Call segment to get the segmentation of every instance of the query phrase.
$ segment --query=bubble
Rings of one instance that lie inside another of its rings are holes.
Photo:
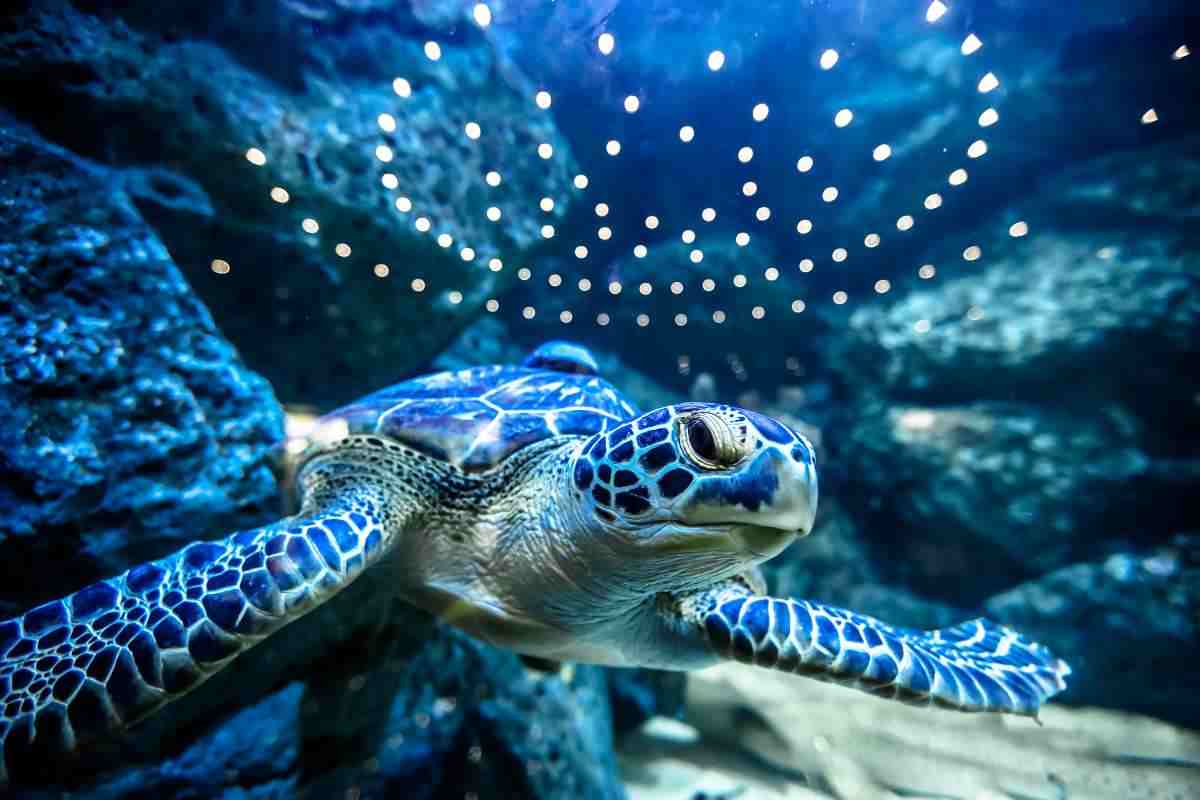
[[[918,276],[922,279],[927,280],[933,278],[936,274],[936,268],[931,264],[924,264],[918,270]]]
[[[500,208],[496,206],[490,206],[486,211],[487,219],[493,222],[498,222],[502,217],[502,212]]]
[[[806,173],[810,171],[814,165],[814,161],[811,156],[805,155],[798,160],[796,166],[797,170],[802,173]]]
[[[540,90],[535,95],[535,104],[541,109],[545,110],[550,108],[552,104],[552,96],[547,90]]]
[[[982,42],[975,33],[970,33],[964,40],[960,49],[963,55],[968,56],[978,51],[982,46]]]
[[[808,235],[813,229],[813,224],[811,220],[807,219],[802,219],[797,222],[796,229],[800,235]]]
[[[453,239],[451,235],[447,233],[441,233],[436,240],[438,245],[444,249],[450,247],[453,243]]]
[[[764,278],[768,281],[772,282],[778,279],[780,274],[779,270],[775,266],[770,266],[764,270]]]
[[[413,292],[420,293],[424,291],[426,287],[426,282],[420,277],[412,279],[410,286]]]
[[[710,70],[715,72],[720,70],[725,65],[725,54],[720,50],[714,50],[707,56],[707,65]]]
[[[378,160],[385,163],[391,162],[394,158],[394,154],[391,148],[386,145],[380,144],[375,149],[375,155]]]
[[[820,68],[823,70],[830,70],[836,65],[839,59],[839,55],[837,51],[833,49],[827,49],[821,53],[819,61]]]
[[[395,132],[397,125],[395,118],[391,114],[385,113],[380,113],[377,118],[377,124],[384,132],[389,133]]]
[[[651,230],[656,229],[659,225],[659,220],[657,216],[652,215],[645,217],[644,223],[646,228]]]
[[[752,317],[756,320],[760,320],[764,318],[766,313],[764,307],[760,305],[757,305],[752,308],[751,313]]]
[[[608,155],[615,157],[621,152],[621,145],[619,141],[612,139],[607,142],[605,148]]]
[[[980,127],[989,127],[995,124],[999,119],[999,113],[993,108],[989,107],[982,112],[977,120]]]
[[[1148,125],[1157,122],[1159,118],[1155,108],[1149,108],[1141,117],[1141,123],[1144,125]]]
[[[562,282],[562,278],[559,274],[555,273],[551,273],[547,278],[547,284],[553,288],[561,286]]]
[[[517,274],[519,279],[523,281],[527,281],[531,278],[532,274],[530,269],[526,267],[523,267],[518,270]]]
[[[685,229],[681,234],[681,240],[686,244],[690,244],[695,241],[696,235],[694,231],[690,229]]]
[[[735,237],[735,243],[740,247],[744,247],[748,245],[750,241],[750,235],[745,232],[738,232]]]
[[[350,257],[352,250],[349,244],[343,242],[336,245],[334,249],[336,255],[343,258]]]
[[[933,23],[937,21],[948,11],[948,7],[940,0],[933,0],[927,9],[926,14],[926,22]]]
[[[706,278],[702,280],[701,286],[702,290],[706,292],[711,292],[715,290],[716,284],[714,280],[710,278]]]
[[[474,260],[476,256],[476,253],[474,249],[470,247],[463,247],[460,251],[460,258],[465,262],[470,262]]]
[[[804,273],[812,272],[814,268],[814,264],[813,260],[809,258],[805,258],[800,261],[798,265],[799,270]]]
[[[929,331],[931,327],[930,321],[926,319],[916,320],[913,326],[914,331],[918,333],[925,333]]]
[[[637,112],[640,107],[640,99],[635,95],[628,95],[624,100],[623,106],[626,112],[632,114]]]
[[[491,313],[494,313],[498,311],[500,307],[499,301],[495,299],[490,299],[486,301],[485,306],[486,310]]]
[[[563,310],[559,316],[560,322],[563,324],[567,324],[571,323],[573,319],[573,313],[569,310]]]
[[[726,319],[726,315],[724,311],[718,309],[713,312],[712,317],[713,322],[717,324],[722,324]]]
[[[838,247],[832,253],[832,258],[834,262],[842,263],[848,258],[848,251],[844,248]]]
[[[674,322],[677,326],[682,327],[686,326],[688,319],[685,313],[677,313],[674,318]]]
[[[608,325],[610,321],[610,316],[606,313],[602,312],[597,315],[596,320],[596,324],[602,327]]]
[[[650,316],[644,313],[639,313],[636,318],[636,324],[640,327],[647,327],[650,323]]]
[[[715,209],[708,207],[702,210],[701,215],[702,220],[707,223],[710,223],[714,221],[717,215]]]
[[[577,286],[580,292],[589,292],[592,287],[591,281],[587,278],[580,278],[577,283]]]
[[[290,199],[290,195],[284,187],[275,186],[270,191],[270,196],[273,201],[280,204],[286,204]]]
[[[901,231],[906,231],[911,229],[914,224],[914,218],[910,215],[905,214],[897,219],[896,224],[897,229]]]
[[[305,218],[301,224],[302,229],[305,233],[312,234],[318,233],[319,229],[319,223],[314,218]]]
[[[469,121],[464,126],[464,132],[469,139],[478,140],[481,135],[481,127],[477,122]]]
[[[977,90],[981,93],[988,93],[999,87],[999,79],[991,72],[987,72],[980,80],[977,86]]]
[[[500,272],[503,268],[503,262],[498,257],[494,257],[488,260],[488,267],[491,272]]]
[[[875,161],[880,162],[887,160],[892,155],[892,148],[887,144],[880,144],[874,148],[872,155]]]
[[[752,110],[752,117],[755,122],[762,122],[766,120],[769,114],[769,106],[765,103],[757,103]]]
[[[374,275],[379,278],[386,278],[390,272],[390,269],[388,265],[383,263],[374,264],[373,271]]]
[[[597,231],[597,237],[601,240],[606,241],[610,239],[612,235],[612,231],[610,227],[606,226],[601,226]]]
[[[602,218],[607,216],[610,210],[608,205],[602,201],[594,205],[594,212],[597,216]]]
[[[943,201],[941,195],[937,193],[934,193],[927,196],[924,201],[924,207],[929,210],[934,210],[941,207]]]
[[[840,290],[833,293],[832,297],[834,304],[841,305],[846,303],[848,299],[848,296],[846,292]]]
[[[441,57],[441,49],[439,43],[432,41],[427,41],[424,45],[424,53],[427,58],[432,61],[438,61]]]
[[[608,290],[611,295],[616,296],[620,295],[623,288],[621,283],[617,281],[611,281],[608,285]]]
[[[1179,46],[1172,54],[1172,60],[1177,61],[1184,59],[1190,55],[1190,48],[1185,44]]]
[[[392,173],[386,173],[381,176],[381,182],[384,187],[389,190],[394,190],[398,188],[399,182],[397,176]]]
[[[890,282],[886,279],[880,279],[875,282],[874,287],[875,292],[879,294],[885,294],[890,290],[891,286]]]
[[[553,157],[554,151],[553,146],[546,142],[538,144],[537,151],[538,156],[544,160],[547,160]]]
[[[486,173],[485,177],[485,181],[489,186],[498,187],[502,181],[501,175],[496,171],[493,170]]]
[[[747,163],[752,160],[754,153],[753,149],[748,146],[743,146],[738,150],[737,157],[739,162],[743,163]]]
[[[834,186],[829,186],[824,189],[822,193],[822,198],[824,202],[831,203],[835,201],[839,195],[839,190]]]
[[[647,249],[646,245],[638,243],[633,249],[635,257],[640,258],[644,258],[647,254]]]
[[[753,181],[746,181],[742,187],[743,196],[750,197],[756,194],[758,188],[756,183]]]
[[[732,280],[733,285],[737,288],[744,288],[747,284],[748,280],[745,274],[735,274]]]
[[[406,213],[412,210],[412,204],[410,199],[405,196],[396,197],[395,204],[396,209],[402,213]]]
[[[968,179],[968,175],[966,170],[961,168],[956,169],[949,175],[948,180],[949,184],[953,186],[959,186],[965,183]]]
[[[392,87],[395,94],[402,98],[407,98],[411,96],[412,90],[410,82],[406,79],[401,77],[396,77],[392,83]]]
[[[421,216],[417,218],[414,224],[416,229],[420,232],[424,233],[429,231],[431,228],[431,221],[426,217]]]
[[[597,40],[597,46],[600,52],[605,55],[609,55],[613,52],[615,45],[615,39],[612,33],[605,32],[600,34]]]
[[[550,224],[544,224],[541,228],[541,234],[544,239],[550,239],[554,237],[556,232],[554,226]]]
[[[220,275],[228,274],[231,270],[231,266],[229,262],[223,259],[212,259],[210,266],[213,273]]]
[[[245,158],[252,164],[256,166],[262,166],[266,164],[267,160],[265,153],[260,149],[256,147],[250,147],[245,154]]]
[[[755,216],[758,221],[763,222],[769,220],[771,213],[769,207],[761,206],[756,209]]]
[[[967,152],[969,158],[976,159],[984,155],[988,152],[988,148],[987,144],[984,140],[980,139],[975,141],[968,147]]]
[[[854,114],[850,109],[843,108],[836,113],[834,119],[835,126],[839,128],[843,128],[847,126],[852,122]]]
[[[552,197],[542,197],[539,203],[539,206],[543,212],[549,213],[555,208],[555,203]]]
[[[682,142],[687,143],[691,142],[694,139],[695,131],[693,127],[689,125],[683,125],[679,131],[679,137]]]
[[[488,27],[492,21],[492,14],[490,8],[484,3],[477,3],[473,9],[473,17],[476,24],[483,28]]]
[[[976,261],[981,257],[982,253],[980,246],[976,245],[971,245],[964,249],[962,256],[965,261]]]
[[[684,286],[681,282],[677,281],[673,281],[670,285],[670,290],[672,294],[677,295],[681,294],[684,290]]]
[[[573,184],[576,188],[581,190],[586,188],[589,184],[589,178],[584,174],[577,174],[573,180]]]
[[[794,299],[790,305],[792,312],[797,314],[801,313],[806,309],[806,305],[803,301],[799,299]]]
[[[522,315],[524,319],[528,320],[532,320],[536,315],[536,309],[531,306],[525,306],[522,311]]]
[[[642,282],[639,286],[639,290],[640,294],[644,296],[648,296],[652,293],[653,287],[649,282]]]
[[[577,259],[585,259],[588,254],[588,248],[584,245],[580,244],[574,249],[574,253]]]
[[[879,246],[881,239],[877,233],[869,233],[864,239],[864,245],[868,248],[874,248]]]
[[[1028,226],[1026,222],[1022,221],[1019,221],[1012,224],[1009,229],[1009,235],[1014,238],[1019,238],[1028,234]]]

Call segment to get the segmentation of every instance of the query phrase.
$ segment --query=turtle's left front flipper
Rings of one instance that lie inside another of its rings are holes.
[[[1041,704],[1065,689],[1069,667],[1045,648],[996,623],[980,618],[942,629],[927,631],[898,628],[868,616],[804,600],[772,598],[747,592],[738,584],[676,598],[671,605],[678,625],[684,624],[720,658],[775,669],[864,690],[876,695],[919,705],[932,705],[964,711],[991,711],[1036,716]]]

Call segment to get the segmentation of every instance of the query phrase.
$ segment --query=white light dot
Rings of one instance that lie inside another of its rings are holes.
[[[598,229],[597,233],[597,237],[601,240],[608,241],[612,236],[612,231],[610,227],[606,226],[603,226]]]
[[[735,237],[735,243],[740,247],[744,247],[748,245],[750,240],[749,234],[745,232],[738,232]]]
[[[282,204],[289,202],[290,196],[286,189],[277,186],[270,189],[270,196],[273,201]]]
[[[924,201],[924,207],[929,210],[934,210],[942,206],[942,199],[941,195],[937,193],[934,193],[927,196]]]
[[[577,284],[579,291],[584,292],[588,292],[592,287],[591,281],[587,278],[580,278]]]
[[[853,119],[853,112],[849,109],[840,109],[835,115],[834,122],[836,127],[843,128],[849,125]]]
[[[543,197],[540,201],[539,206],[543,212],[552,212],[555,206],[555,201],[549,197]]]
[[[460,251],[460,258],[465,262],[470,262],[474,260],[476,256],[476,253],[472,247],[463,247]]]
[[[999,80],[992,72],[988,72],[979,81],[977,88],[980,93],[988,93],[999,87]]]
[[[602,312],[597,315],[596,320],[597,325],[602,326],[607,326],[610,321],[610,316],[606,313]]]
[[[543,142],[538,145],[537,150],[537,155],[545,161],[553,157],[554,151],[553,147],[550,143]]]
[[[492,16],[490,8],[484,3],[477,3],[473,9],[473,17],[477,25],[486,28],[491,24]]]
[[[985,155],[988,151],[987,143],[984,140],[980,139],[975,141],[968,147],[967,152],[968,157],[975,159]]]
[[[690,229],[685,229],[681,234],[681,240],[686,244],[690,244],[694,242],[696,238],[696,235],[694,231]]]
[[[801,272],[807,273],[812,271],[814,267],[814,263],[812,259],[806,258],[799,261],[798,267]]]
[[[421,232],[428,232],[431,228],[431,221],[426,217],[418,217],[415,222],[416,229]]]
[[[377,159],[382,162],[387,163],[392,161],[394,157],[394,153],[390,147],[380,144],[375,149],[375,154]]]
[[[748,280],[745,274],[735,274],[732,280],[733,285],[737,288],[744,288],[747,284]]]
[[[983,309],[978,306],[969,307],[966,315],[969,320],[976,321],[983,319],[984,315]]]
[[[813,224],[811,220],[807,219],[802,219],[797,222],[796,228],[797,232],[802,235],[808,235],[813,229]]]
[[[1022,221],[1018,221],[1009,227],[1009,234],[1011,237],[1018,238],[1025,236],[1028,232],[1028,226],[1026,222]]]
[[[758,221],[765,221],[769,220],[771,214],[770,207],[762,206],[756,209],[755,216]]]
[[[765,316],[765,309],[762,305],[757,305],[752,308],[751,313],[752,317],[757,320],[762,320]]]
[[[926,11],[926,22],[933,23],[938,20],[947,12],[948,8],[941,0],[933,0]]]
[[[742,187],[743,196],[750,197],[757,193],[757,184],[753,181],[746,181]]]
[[[420,278],[414,278],[410,283],[412,291],[419,293],[424,291],[426,287],[426,282]]]
[[[698,249],[694,249],[690,251],[689,257],[692,263],[697,264],[701,263],[704,257],[702,250]]]
[[[544,224],[541,228],[541,234],[544,239],[552,239],[555,235],[555,229],[553,225],[548,224]]]
[[[559,316],[561,324],[567,324],[571,323],[573,319],[573,313],[569,310],[563,310]]]
[[[412,206],[411,200],[405,196],[396,197],[395,206],[399,212],[406,213],[412,210]]]
[[[769,114],[769,106],[765,103],[757,103],[752,110],[752,117],[755,122],[762,122],[766,120]]]
[[[686,315],[687,314],[679,313],[674,316],[674,322],[677,326],[682,327],[686,326],[688,319]]]
[[[1172,54],[1172,60],[1178,61],[1190,56],[1190,48],[1185,44],[1179,46]]]
[[[441,49],[439,43],[432,41],[427,41],[424,45],[424,53],[429,60],[434,61],[438,61],[441,57]]]
[[[626,112],[632,114],[637,112],[640,107],[640,99],[635,95],[628,95],[624,100],[623,106]]]
[[[824,189],[822,193],[822,198],[824,202],[831,203],[836,200],[839,194],[839,190],[834,186],[829,186]]]
[[[891,286],[890,281],[883,279],[875,281],[874,288],[875,292],[879,294],[884,294],[890,290]]]
[[[714,280],[710,278],[705,278],[701,284],[701,288],[706,292],[711,292],[715,290],[716,284]]]
[[[819,64],[821,69],[826,70],[832,69],[837,63],[839,59],[839,55],[837,51],[833,49],[826,49],[820,56]]]
[[[647,254],[647,249],[646,245],[638,243],[633,249],[634,257],[640,258],[644,258]]]
[[[737,157],[739,162],[743,163],[747,163],[752,160],[754,153],[753,149],[748,146],[743,146],[738,150]]]
[[[930,321],[926,319],[916,320],[913,326],[915,332],[920,333],[925,333],[929,331],[931,327]]]
[[[386,173],[381,176],[381,183],[386,189],[391,190],[398,188],[399,182],[397,176],[392,173]]]
[[[650,323],[650,318],[646,313],[642,313],[637,315],[636,320],[636,324],[640,327],[647,327]]]
[[[876,233],[869,233],[864,239],[864,245],[868,248],[874,248],[880,245],[881,237]]]
[[[608,286],[608,290],[610,294],[616,296],[621,294],[623,288],[621,283],[617,281],[611,281]]]
[[[649,282],[642,282],[639,286],[639,290],[640,294],[644,296],[648,296],[652,293],[653,287]]]
[[[621,150],[621,143],[614,139],[608,141],[606,144],[605,149],[608,155],[613,156],[617,156]]]
[[[645,217],[644,223],[646,228],[651,230],[656,229],[659,225],[659,220],[657,216],[652,215]]]
[[[411,96],[412,91],[410,82],[406,79],[401,77],[396,77],[392,83],[393,91],[399,96],[403,98],[407,98]]]
[[[718,324],[722,324],[726,319],[726,315],[724,311],[718,309],[713,312],[712,317],[714,323]]]
[[[562,278],[559,274],[555,273],[551,273],[547,278],[548,285],[554,288],[561,286],[562,282]]]
[[[447,233],[443,233],[438,236],[436,240],[439,246],[443,248],[449,248],[453,243],[453,239],[451,235]]]
[[[493,222],[498,222],[502,217],[502,212],[500,208],[495,206],[491,206],[486,211],[486,215],[489,220]]]
[[[585,189],[589,184],[589,180],[587,176],[583,174],[577,174],[573,180],[573,185],[578,189]]]
[[[536,315],[536,309],[531,306],[525,306],[522,311],[522,315],[525,319],[529,320],[533,319]]]
[[[936,268],[931,264],[924,264],[918,270],[918,276],[922,279],[928,280],[936,275]]]
[[[252,164],[256,166],[261,166],[265,165],[267,160],[265,154],[261,149],[254,147],[247,149],[245,155],[246,159]]]
[[[481,127],[477,122],[469,121],[464,125],[464,132],[469,139],[476,140],[480,138],[481,134]]]
[[[670,285],[670,289],[671,293],[677,295],[681,294],[684,290],[684,286],[681,282],[677,281],[673,281]]]
[[[707,65],[710,70],[715,72],[721,69],[725,63],[725,56],[723,52],[719,50],[714,50],[707,56]]]
[[[715,209],[708,207],[701,211],[701,217],[704,222],[709,223],[714,221],[717,215]]]
[[[693,127],[689,125],[683,125],[679,131],[679,137],[682,142],[687,143],[691,142],[694,139],[695,131]]]
[[[982,46],[982,42],[975,33],[970,33],[964,40],[960,48],[962,55],[970,55],[978,51]]]
[[[612,33],[605,32],[600,34],[597,40],[597,46],[600,52],[605,55],[609,55],[613,52],[615,45],[615,39]]]
[[[832,253],[832,258],[834,262],[842,263],[848,258],[848,251],[844,248],[838,247]]]
[[[486,310],[491,313],[494,313],[498,311],[500,307],[499,301],[495,299],[488,299],[485,305]]]
[[[989,127],[995,124],[999,119],[999,113],[993,108],[989,107],[982,112],[978,119],[978,124],[982,127]]]
[[[373,272],[377,278],[386,278],[390,272],[390,269],[388,265],[383,263],[379,263],[373,266]]]
[[[210,266],[211,270],[216,274],[221,275],[228,274],[232,268],[229,262],[223,259],[213,259]]]
[[[768,281],[774,281],[778,279],[780,274],[779,270],[776,267],[772,266],[764,270],[764,278]]]
[[[336,255],[343,258],[350,257],[352,250],[349,244],[343,242],[336,245],[334,249]]]
[[[503,263],[501,259],[497,257],[494,257],[488,260],[488,267],[491,272],[500,272],[503,268]]]
[[[848,296],[846,292],[840,290],[833,293],[832,298],[834,303],[840,305],[847,303]]]
[[[316,234],[319,230],[319,223],[314,218],[306,218],[302,221],[301,226],[303,231],[309,234]]]
[[[486,173],[485,177],[485,181],[489,186],[498,187],[502,181],[501,174],[493,170]]]
[[[527,281],[531,278],[532,274],[530,269],[526,267],[523,267],[519,269],[517,274],[519,279],[523,281]]]
[[[806,305],[803,301],[799,299],[794,299],[791,304],[791,308],[792,312],[797,314],[801,313],[806,309]]]
[[[796,166],[798,171],[802,173],[806,173],[810,171],[814,165],[814,161],[811,156],[805,155],[798,160]]]
[[[574,253],[577,259],[585,259],[588,254],[588,250],[586,246],[581,244],[575,248]]]
[[[910,215],[903,215],[897,219],[896,226],[898,230],[903,231],[910,230],[914,224],[914,218]]]
[[[384,132],[391,133],[395,131],[397,127],[396,119],[391,114],[385,113],[380,113],[377,118],[377,123]]]
[[[1148,125],[1157,122],[1159,118],[1155,108],[1149,108],[1141,117],[1141,123],[1144,125]]]
[[[541,109],[545,110],[550,108],[552,104],[552,96],[547,90],[539,90],[535,95],[535,104]]]
[[[874,148],[872,155],[875,161],[880,162],[884,161],[890,157],[893,152],[889,144],[880,144]]]
[[[976,261],[981,257],[982,253],[980,246],[976,245],[970,245],[963,252],[963,258],[967,261]]]
[[[950,173],[948,179],[948,183],[953,186],[959,186],[965,183],[968,179],[968,175],[966,169],[959,168]]]
[[[599,202],[594,207],[594,212],[597,216],[602,218],[607,216],[610,210],[608,205],[603,202]]]

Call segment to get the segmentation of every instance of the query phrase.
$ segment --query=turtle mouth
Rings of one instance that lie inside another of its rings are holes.
[[[652,526],[649,531],[650,538],[658,547],[675,552],[688,552],[707,551],[715,548],[729,550],[752,557],[756,561],[764,561],[775,556],[802,535],[802,531],[737,522],[690,524],[671,521]]]

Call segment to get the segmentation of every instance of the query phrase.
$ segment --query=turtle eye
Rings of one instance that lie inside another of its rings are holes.
[[[718,415],[707,412],[701,412],[682,419],[680,425],[680,441],[687,457],[701,468],[710,470],[723,469],[736,465],[745,455],[745,448],[742,447],[729,424]]]

